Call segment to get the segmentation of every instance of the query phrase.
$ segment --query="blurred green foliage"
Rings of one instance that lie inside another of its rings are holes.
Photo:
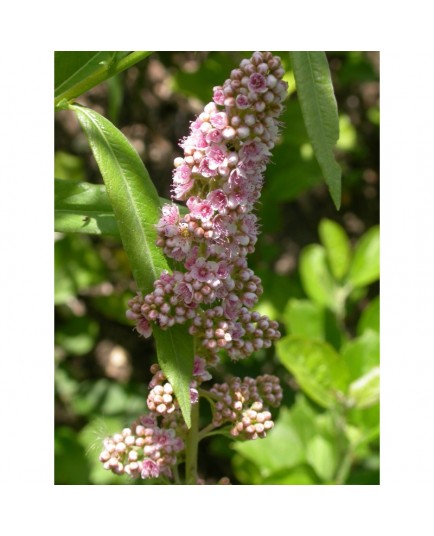
[[[282,119],[282,133],[266,173],[264,191],[258,209],[262,230],[255,253],[249,259],[252,268],[263,280],[264,291],[258,309],[281,322],[283,337],[275,347],[235,364],[225,357],[213,375],[218,382],[228,374],[254,376],[263,372],[280,376],[285,398],[275,420],[275,428],[265,440],[236,443],[222,436],[209,437],[200,444],[200,471],[213,482],[226,475],[236,484],[379,484],[379,322],[378,135],[379,125],[378,82],[378,59],[375,53],[349,52],[328,53],[340,118],[341,133],[336,154],[343,171],[342,210],[338,213],[333,207],[308,140],[296,94],[288,53],[281,52],[291,92]],[[119,478],[104,470],[98,460],[102,438],[130,423],[145,410],[150,365],[156,360],[152,341],[139,338],[125,317],[126,303],[136,290],[125,254],[117,237],[57,233],[55,244],[56,365],[55,378],[55,483],[60,484],[130,484],[128,478]],[[173,157],[180,154],[176,142],[188,132],[188,122],[210,98],[213,85],[219,85],[248,52],[158,53],[86,94],[82,101],[116,121],[138,149],[162,197],[168,197]],[[79,129],[66,110],[56,115],[55,171],[57,179],[102,183]],[[201,412],[205,426],[207,406],[204,402]]]

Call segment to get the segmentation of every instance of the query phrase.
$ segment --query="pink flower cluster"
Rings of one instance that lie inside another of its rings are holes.
[[[279,336],[278,323],[252,310],[263,291],[260,280],[248,266],[246,256],[254,250],[258,232],[257,218],[253,213],[254,205],[260,196],[264,171],[277,137],[282,103],[287,93],[287,85],[282,79],[284,72],[279,58],[268,52],[255,52],[249,61],[244,59],[222,86],[215,87],[213,99],[191,125],[190,135],[181,142],[185,155],[176,159],[172,190],[174,200],[185,201],[189,212],[182,216],[176,204],[165,204],[157,229],[157,245],[162,248],[166,256],[183,265],[183,269],[163,273],[154,284],[154,291],[144,296],[139,294],[130,301],[127,316],[135,322],[138,333],[149,338],[154,323],[163,329],[188,322],[189,333],[196,339],[196,353],[190,391],[191,403],[198,402],[200,384],[212,378],[206,367],[218,363],[218,352],[224,349],[233,360],[245,358],[254,351],[269,347]],[[105,440],[100,459],[105,468],[119,474],[126,473],[134,477],[155,478],[161,475],[171,477],[173,465],[179,463],[177,455],[184,449],[186,428],[173,388],[157,364],[151,367],[152,375],[147,403],[150,414],[119,434]],[[256,378],[234,378],[228,383],[214,385],[209,392],[215,400],[212,429],[229,423],[232,435],[252,439],[263,437],[274,426],[268,406],[279,406],[282,396],[278,378],[266,375]]]
[[[282,399],[282,391],[278,378],[271,375],[263,375],[255,379],[246,377],[242,380],[238,378],[232,378],[229,382],[221,384],[215,384],[209,391],[216,399],[213,421],[214,426],[218,427],[227,422],[232,424],[230,431],[233,436],[240,436],[246,439],[266,438],[266,433],[273,428],[274,424],[268,406],[278,407]]]
[[[105,469],[110,470],[117,475],[126,474],[132,477],[151,478],[156,478],[162,475],[172,478],[172,466],[177,463],[177,454],[184,449],[184,441],[177,436],[175,430],[169,428],[165,429],[158,427],[155,415],[144,415],[129,428],[123,429],[121,433],[106,438],[103,443],[105,447],[99,458]]]
[[[282,79],[284,72],[279,58],[268,52],[255,52],[250,60],[244,59],[222,86],[215,87],[213,99],[191,125],[190,135],[181,142],[185,156],[176,158],[172,189],[174,199],[186,201],[189,213],[182,217],[176,204],[165,205],[157,227],[158,237],[157,244],[167,256],[183,264],[184,271],[174,270],[172,274],[165,272],[154,284],[154,291],[144,297],[136,296],[129,304],[128,317],[136,321],[137,331],[145,337],[150,335],[154,322],[163,329],[190,321],[190,334],[197,336],[200,343],[200,355],[210,364],[215,363],[218,350],[225,348],[233,359],[244,358],[254,351],[268,346],[280,336],[276,323],[251,311],[263,291],[260,279],[247,267],[246,255],[254,251],[258,230],[257,219],[252,211],[261,191],[264,171],[278,134],[279,123],[277,119],[283,108],[282,103],[287,93],[287,84]]]
[[[103,443],[104,449],[101,453],[99,458],[105,469],[110,470],[116,474],[127,474],[134,478],[157,478],[161,475],[172,478],[172,466],[179,463],[178,456],[184,449],[184,442],[186,431],[186,427],[171,385],[167,380],[158,364],[152,364],[151,369],[153,376],[149,384],[150,392],[147,401],[147,405],[150,413],[142,416],[129,428],[125,428],[122,432],[106,438]],[[193,377],[190,390],[191,402],[197,404],[199,395],[197,389],[201,383],[212,378],[203,359],[196,357],[194,361]]]

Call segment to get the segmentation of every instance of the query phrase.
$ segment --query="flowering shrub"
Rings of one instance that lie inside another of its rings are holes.
[[[207,73],[190,78],[205,104],[192,122],[187,136],[180,141],[182,156],[175,157],[170,200],[160,198],[138,154],[144,134],[126,130],[132,144],[110,121],[92,109],[92,102],[77,103],[72,100],[97,83],[145,58],[149,53],[75,53],[84,66],[76,72],[68,71],[68,53],[58,53],[59,65],[55,104],[65,117],[74,112],[88,140],[105,185],[56,179],[56,226],[59,249],[75,239],[69,232],[114,236],[123,247],[138,290],[132,298],[131,275],[126,267],[124,300],[105,286],[95,289],[98,262],[112,260],[106,248],[96,248],[102,259],[74,250],[75,257],[93,261],[93,275],[82,287],[104,312],[131,323],[139,336],[128,339],[151,355],[154,347],[158,362],[151,365],[147,386],[143,385],[143,369],[135,373],[139,382],[131,392],[126,380],[133,372],[122,346],[94,350],[108,377],[119,381],[74,384],[56,373],[56,385],[64,400],[72,400],[75,414],[88,415],[97,406],[100,414],[108,415],[109,425],[96,444],[92,483],[182,484],[277,483],[343,483],[348,477],[352,460],[360,456],[359,445],[369,444],[377,439],[378,375],[376,316],[379,302],[373,302],[357,327],[358,337],[353,341],[354,320],[347,330],[348,316],[364,296],[365,287],[378,278],[375,257],[378,247],[378,229],[372,228],[352,253],[346,233],[335,223],[323,219],[319,229],[322,246],[313,243],[301,252],[298,282],[265,267],[259,260],[266,251],[274,215],[279,216],[279,199],[295,198],[301,183],[305,189],[315,181],[304,179],[310,146],[317,161],[315,173],[324,177],[336,207],[340,204],[340,170],[332,154],[339,133],[338,117],[325,54],[296,52],[279,57],[267,51],[233,63],[209,84]],[[219,441],[233,441],[233,459],[222,467],[206,465],[206,457]],[[79,317],[82,300],[65,303]],[[77,343],[85,339],[86,324],[76,327]],[[290,163],[299,151],[306,167]],[[86,449],[95,441],[86,435],[81,438]],[[94,292],[107,293],[107,300],[92,297]],[[65,267],[73,274],[76,264]],[[293,135],[306,127],[302,137]],[[259,237],[260,223],[266,231]],[[297,99],[293,98],[295,76]],[[116,122],[112,109],[107,114]],[[227,66],[235,54],[226,57]]]
[[[128,318],[135,320],[137,332],[145,337],[151,336],[153,323],[165,330],[177,324],[189,323],[189,334],[194,337],[196,352],[190,394],[192,403],[198,403],[198,385],[212,377],[206,367],[218,364],[218,351],[225,349],[232,359],[244,359],[256,350],[269,347],[280,335],[277,323],[252,310],[262,292],[261,280],[248,267],[246,256],[253,252],[257,237],[257,219],[253,212],[255,202],[259,199],[265,169],[278,133],[278,119],[287,90],[287,84],[281,80],[284,73],[279,58],[267,53],[256,52],[249,61],[244,59],[222,86],[215,87],[213,99],[191,125],[190,134],[181,143],[185,156],[176,158],[172,192],[175,200],[186,201],[189,212],[182,217],[176,204],[164,204],[158,227],[158,245],[168,257],[183,263],[184,271],[163,272],[154,283],[154,291],[145,296],[139,295],[129,302]],[[233,379],[228,383],[213,386],[209,391],[216,399],[212,428],[231,422],[230,434],[250,439],[264,438],[273,425],[267,404],[277,407],[282,397],[278,377]],[[153,462],[151,457],[160,454],[161,433],[150,433],[157,443],[141,449],[141,438],[131,439],[134,456],[133,465],[118,462],[118,445],[110,442],[112,453],[106,448],[100,456],[105,468],[115,472],[150,478],[159,477],[161,468],[167,468],[168,459],[175,465],[178,457],[161,456]],[[162,372],[154,368],[155,373],[147,403],[149,411],[161,419],[161,429],[178,430],[179,445],[184,445],[185,428],[172,386]],[[168,441],[170,452],[177,451]],[[143,457],[137,458],[138,449]]]

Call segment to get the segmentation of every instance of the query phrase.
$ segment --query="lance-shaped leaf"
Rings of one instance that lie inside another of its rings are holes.
[[[307,132],[317,160],[324,175],[325,180],[335,205],[339,209],[341,202],[341,169],[335,160],[333,153],[333,149],[339,137],[339,120],[336,101],[327,60],[325,52],[291,52],[290,54],[296,82],[298,96]]]
[[[105,185],[83,182],[67,179],[55,179],[55,231],[66,233],[80,233],[115,236],[120,237],[119,231],[111,204],[107,194]],[[180,205],[178,207],[181,214],[187,213],[187,207]],[[170,200],[160,197],[160,205],[171,202]]]
[[[71,180],[55,179],[55,230],[59,232],[80,232],[90,234],[94,234],[119,236],[119,232],[113,210],[107,195],[105,186]]]
[[[157,235],[155,226],[160,216],[160,201],[156,190],[139,156],[123,134],[109,121],[94,111],[75,105],[71,105],[87,137],[105,183],[107,191],[115,216],[123,244],[139,289],[145,295],[153,290],[153,282],[160,277],[162,270],[169,270],[168,264],[160,249],[155,246]],[[190,399],[189,384],[192,376],[193,362],[193,341],[186,328],[179,327],[175,330],[161,333],[159,329],[155,330],[157,345],[157,350],[164,351],[164,356],[157,355],[161,366],[173,387],[186,423],[190,427]],[[164,338],[172,338],[173,344],[161,344]]]
[[[55,52],[55,108],[60,109],[67,107],[67,101],[77,97],[109,78],[127,69],[136,63],[147,57],[151,52],[140,51],[130,52],[116,52],[100,51],[96,52],[76,51],[73,52],[67,51],[65,52]]]

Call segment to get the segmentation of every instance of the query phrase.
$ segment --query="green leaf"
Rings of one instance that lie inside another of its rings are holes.
[[[265,478],[274,473],[283,469],[292,468],[305,461],[305,454],[303,444],[293,424],[291,413],[287,408],[282,408],[275,426],[265,439],[254,441],[236,442],[233,448],[245,458],[258,466],[261,472],[261,476]]]
[[[312,485],[321,484],[321,482],[311,467],[306,464],[302,464],[290,470],[285,469],[273,474],[262,480],[261,484],[266,485]]]
[[[325,336],[324,313],[324,309],[317,304],[307,300],[302,300],[290,299],[284,313],[284,322],[289,332],[294,335],[298,335],[310,339],[324,340]]]
[[[155,246],[157,235],[155,226],[160,216],[160,201],[156,190],[139,156],[123,134],[106,119],[92,110],[74,105],[70,108],[74,110],[87,137],[105,183],[118,226],[121,238],[139,289],[145,295],[153,290],[153,282],[160,277],[163,270],[169,270],[168,264],[160,249]],[[186,423],[190,427],[190,403],[189,386],[193,364],[193,355],[192,338],[185,327],[178,327],[161,334],[159,328],[155,330],[157,349],[164,353],[156,352],[162,369],[172,384]],[[182,356],[178,352],[182,348]]]
[[[363,311],[357,326],[357,334],[361,335],[368,330],[372,330],[378,333],[380,332],[380,299],[377,295],[369,304]]]
[[[55,179],[55,231],[67,233],[80,233],[115,236],[120,236],[114,213],[104,185],[94,184],[72,180]],[[173,202],[161,197],[159,199],[160,205]],[[178,205],[181,214],[188,212],[186,207]]]
[[[67,302],[81,291],[95,285],[97,285],[107,280],[106,270],[102,261],[88,237],[82,236],[67,235],[55,241],[55,304],[59,305]]]
[[[348,276],[350,283],[355,287],[362,287],[371,284],[379,279],[380,271],[380,243],[379,226],[375,226],[362,236],[356,247]]]
[[[305,125],[318,162],[320,166],[336,208],[340,209],[341,199],[341,169],[335,160],[333,150],[339,138],[339,120],[336,101],[327,60],[325,52],[290,52],[290,55],[297,87],[297,92],[304,119]]]
[[[194,341],[193,337],[189,335],[187,329],[183,326],[176,325],[171,328],[164,331],[153,325],[153,332],[156,342],[157,355],[159,363],[164,373],[172,385],[185,420],[189,428],[191,419],[190,410],[190,392],[189,387],[192,377],[193,371]]]
[[[55,108],[60,109],[68,108],[67,102],[79,96],[104,81],[130,67],[148,56],[151,52],[104,52],[55,52]]]
[[[363,335],[348,342],[342,349],[342,355],[347,364],[350,374],[351,380],[354,380],[364,375],[374,367],[378,366],[380,362],[380,342],[378,333],[368,330]]]
[[[338,353],[328,344],[324,342],[307,340],[296,336],[287,336],[276,343],[277,354],[281,362],[293,375],[303,391],[316,402],[322,406],[328,408],[335,406],[343,397],[346,392],[349,381],[349,373],[346,363]]]
[[[366,408],[374,405],[379,402],[380,386],[380,371],[378,367],[375,367],[366,374],[357,380],[351,383],[349,387],[349,398],[356,408]]]
[[[338,289],[334,281],[327,264],[326,251],[321,245],[313,244],[303,248],[300,258],[300,274],[303,287],[308,297],[319,304],[330,308],[336,310],[337,303],[336,296]]]
[[[308,463],[312,466],[318,476],[325,481],[331,481],[337,468],[337,453],[335,448],[331,441],[320,435],[316,435],[308,442],[307,446],[306,455]]]
[[[63,348],[67,352],[73,355],[82,355],[91,351],[95,344],[99,331],[99,325],[96,321],[92,320],[87,316],[81,317],[71,317],[65,322],[60,322],[57,326],[55,336],[55,342]]]
[[[111,204],[108,198],[106,191],[105,186],[70,180],[55,179],[55,230],[59,232],[80,232],[90,234],[98,234],[115,236],[119,236],[119,231]]]
[[[89,483],[89,463],[84,449],[78,440],[76,432],[71,427],[63,426],[57,429],[55,435],[55,484],[81,485]]]
[[[103,51],[55,51],[55,98],[65,92],[102,67],[102,65],[112,57],[113,52]]]
[[[331,271],[335,278],[339,280],[345,276],[349,268],[351,257],[351,249],[349,240],[347,235],[343,228],[340,225],[333,221],[328,219],[322,219],[319,225],[319,233],[321,241],[326,250]]]

